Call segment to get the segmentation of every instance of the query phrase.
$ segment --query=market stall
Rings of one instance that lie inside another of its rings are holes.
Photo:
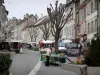
[[[51,54],[50,59],[50,63],[56,63],[60,65],[62,64],[60,63],[66,63],[66,57],[64,56],[59,55],[61,54],[55,55],[57,54]],[[46,61],[46,54],[41,54],[40,60],[44,62]]]
[[[56,63],[60,65],[62,63],[66,63],[66,58],[64,53],[57,54],[56,55],[55,50],[53,50],[55,42],[54,44],[54,41],[46,40],[48,41],[40,41],[40,54],[41,52],[40,61],[41,61],[45,62],[46,60],[46,48],[48,47],[52,49],[52,52],[50,58],[50,63]]]
[[[54,50],[54,41],[48,40],[46,41],[41,41],[39,42],[40,46],[40,52],[41,54],[45,54],[45,48],[49,47],[50,48],[51,48],[53,52]]]

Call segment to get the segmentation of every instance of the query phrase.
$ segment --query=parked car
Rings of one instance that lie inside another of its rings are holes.
[[[58,46],[59,50],[58,52],[60,53],[64,53],[68,50],[65,48],[65,43],[61,43],[63,42],[59,43],[59,48]]]
[[[57,52],[62,53],[68,54],[67,53],[67,45],[73,42],[70,40],[63,40],[59,42],[59,51]]]
[[[72,56],[73,55],[78,55],[79,54],[79,50],[77,46],[78,45],[74,43],[70,43],[67,47],[67,54]]]

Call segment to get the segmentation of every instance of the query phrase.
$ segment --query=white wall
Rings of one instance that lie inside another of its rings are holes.
[[[69,18],[72,18],[68,20],[62,31],[63,31],[62,39],[74,39],[75,37],[75,31],[74,27],[75,23],[75,4],[71,5],[71,7],[73,7],[72,13],[73,13],[72,17]],[[70,13],[68,13],[70,9],[64,13],[67,15]],[[70,7],[69,6],[69,8],[70,8]]]

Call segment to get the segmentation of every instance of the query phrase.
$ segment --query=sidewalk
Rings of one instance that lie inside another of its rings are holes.
[[[70,57],[68,56],[66,57],[72,61],[77,61],[77,57]],[[82,58],[84,57],[82,56],[81,56]]]
[[[43,62],[41,66],[41,67],[37,73],[36,75],[79,75],[73,72],[69,71],[67,71],[60,68],[62,67],[58,66],[53,66],[51,65],[50,67],[46,67]]]
[[[0,53],[6,53],[15,54],[15,52],[5,51],[0,51]]]
[[[77,57],[67,57],[72,61],[77,61]]]

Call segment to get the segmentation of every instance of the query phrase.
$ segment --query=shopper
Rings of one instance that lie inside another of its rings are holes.
[[[50,60],[51,53],[51,49],[50,48],[46,48],[46,59],[45,66],[49,66],[50,64],[49,60]]]
[[[79,54],[79,56],[82,55],[82,45],[80,44],[78,44]]]

